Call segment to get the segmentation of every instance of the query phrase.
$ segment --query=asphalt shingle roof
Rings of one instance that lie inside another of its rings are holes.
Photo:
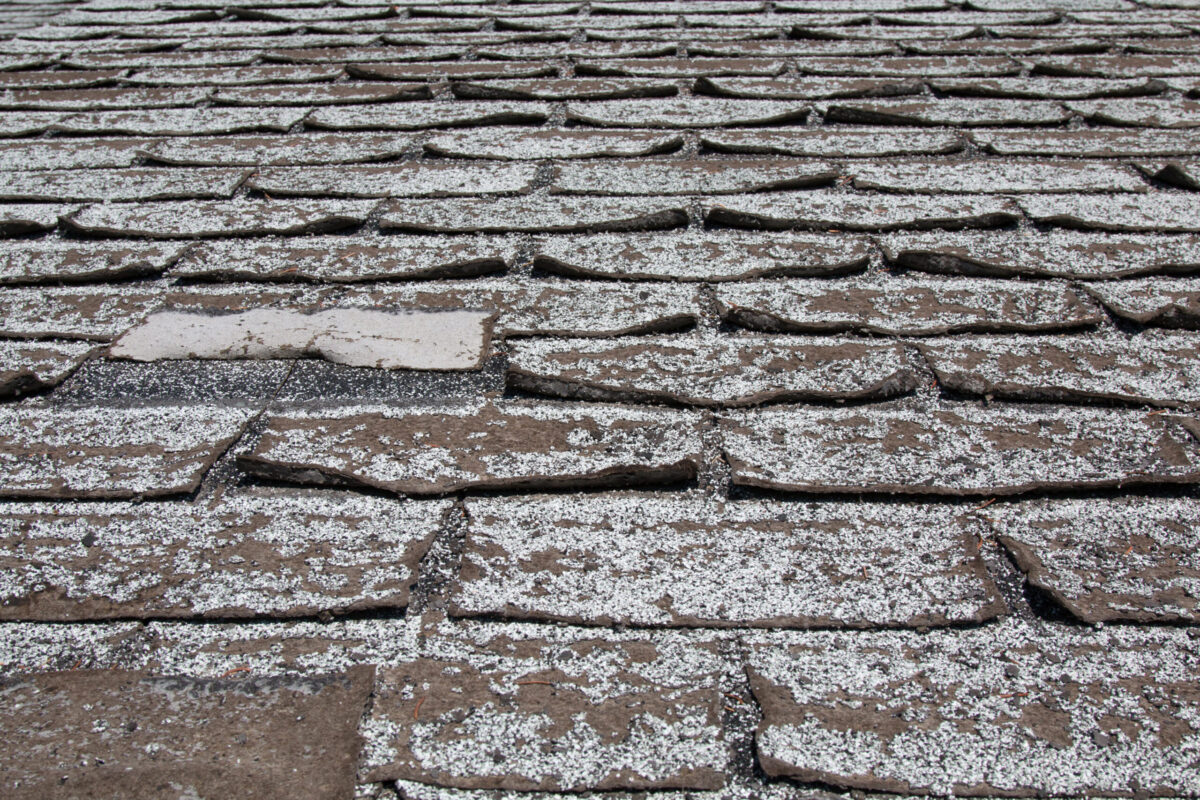
[[[1189,0],[442,0],[0,0],[0,740],[0,797],[317,798],[323,800],[800,799],[889,795],[1200,797],[1200,44],[1200,4]]]

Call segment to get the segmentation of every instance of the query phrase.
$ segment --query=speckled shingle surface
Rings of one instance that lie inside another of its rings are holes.
[[[923,796],[1200,798],[1200,2],[1158,0],[0,0],[0,736],[0,798],[317,798],[333,800],[819,800]]]

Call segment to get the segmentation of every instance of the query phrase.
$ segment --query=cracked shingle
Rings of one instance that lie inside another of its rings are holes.
[[[0,564],[0,617],[9,620],[71,621],[119,618],[229,618],[306,616],[321,612],[405,608],[416,569],[449,507],[448,503],[400,501],[356,495],[282,490],[264,493],[243,492],[194,503],[83,503],[67,506],[45,503],[7,504],[0,519],[0,540],[7,541]]]
[[[818,234],[789,233],[759,234],[734,231],[686,231],[681,233],[611,234],[542,237],[535,242],[535,267],[562,275],[593,278],[600,277],[640,280],[688,280],[721,281],[785,275],[839,275],[862,270],[868,263],[870,251],[865,239],[856,237],[834,237]]]
[[[1161,792],[1196,792],[1195,759],[1189,749],[1200,702],[1192,677],[1198,644],[1182,630],[1110,627],[1097,632],[1014,618],[973,630],[861,633],[792,633],[762,640],[750,655],[750,685],[765,714],[755,744],[766,773],[841,787],[904,793],[1094,795],[1131,794],[1148,785]]]
[[[119,499],[183,494],[196,490],[205,472],[242,431],[254,412],[249,408],[206,406],[96,407],[12,406],[0,406],[0,497],[91,498]]]
[[[688,335],[664,335],[611,340],[546,338],[516,341],[510,345],[507,379],[511,387],[552,397],[627,402],[662,401],[692,406],[746,406],[770,402],[852,400],[876,400],[907,393],[917,387],[918,376],[906,366],[903,351],[897,344],[874,344],[849,339],[700,333]]]
[[[724,453],[732,466],[734,484],[786,491],[991,496],[1030,492],[1197,482],[1200,478],[1200,453],[1193,438],[1175,419],[1147,416],[1144,412],[1124,409],[953,403],[930,403],[907,407],[825,409],[797,407],[763,411],[729,412],[721,420]]]
[[[569,488],[669,484],[689,479],[695,474],[699,457],[698,417],[687,412],[615,407],[506,401],[441,408],[346,407],[305,413],[290,412],[269,416],[262,437],[249,453],[239,457],[239,464],[253,473],[310,484],[335,481],[412,495],[434,495],[473,489]]]
[[[816,333],[856,331],[890,335],[921,335],[988,331],[1024,332],[1051,331],[1094,326],[1101,321],[1103,315],[1077,298],[1066,285],[971,278],[920,278],[886,275],[871,275],[832,280],[798,279],[722,284],[715,291],[722,318],[756,330]]]
[[[1194,499],[1126,497],[1030,501],[998,507],[992,515],[991,527],[1033,585],[1047,592],[1076,618],[1087,623],[1118,621],[1149,622],[1196,622],[1200,609],[1197,598],[1200,585],[1200,569],[1190,531],[1197,527],[1199,510]]]

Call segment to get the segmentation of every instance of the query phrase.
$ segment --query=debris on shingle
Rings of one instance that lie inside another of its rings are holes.
[[[756,194],[722,198],[704,203],[706,222],[740,228],[761,229],[794,229],[877,231],[938,228],[988,228],[1010,225],[1018,221],[1020,209],[1014,200],[994,195],[920,196],[900,197],[863,194],[849,194],[833,191],[808,191],[782,194]]]
[[[361,309],[330,309],[311,313],[261,308],[218,316],[167,311],[151,314],[143,323],[121,335],[109,352],[112,357],[143,361],[170,359],[268,359],[318,357],[340,364],[383,369],[458,370],[479,369],[487,355],[493,313],[485,311],[459,311],[391,313]]]
[[[1054,331],[1099,325],[1104,315],[1080,300],[1065,284],[1021,282],[978,278],[926,278],[886,275],[855,276],[836,280],[796,279],[721,284],[716,290],[720,314],[728,321],[757,330],[809,333],[854,331],[891,335],[929,335],[954,332],[1021,332]]]
[[[870,257],[870,249],[866,238],[802,233],[752,233],[736,231],[703,231],[687,230],[678,233],[606,234],[543,237],[536,240],[534,262],[536,268],[572,277],[666,280],[720,281],[789,275],[793,276],[838,275],[860,271],[866,267]]]
[[[864,124],[880,124],[931,126],[1034,126],[1063,124],[1070,118],[1070,113],[1059,104],[1039,101],[1013,100],[961,99],[950,98],[935,100],[886,100],[856,101],[829,105],[824,111],[825,121]]]
[[[187,169],[156,168],[152,169],[109,170],[95,169],[8,171],[0,173],[0,200],[56,202],[61,201],[145,201],[190,198],[229,198],[248,175],[247,171],[238,169],[203,168]]]
[[[783,101],[745,101],[729,99],[689,97],[674,99],[652,99],[596,102],[587,104],[569,103],[566,111],[568,119],[585,124],[612,127],[689,128],[802,123],[808,116],[809,108],[806,104]]]
[[[1115,236],[1085,232],[1055,230],[1037,233],[1013,232],[928,232],[892,234],[879,239],[886,260],[905,268],[940,274],[1006,277],[1056,277],[1086,280],[1116,279],[1155,273],[1187,273],[1200,271],[1200,236],[1158,236],[1138,234]]]
[[[292,616],[406,607],[420,558],[424,556],[450,504],[394,500],[352,494],[277,490],[268,492],[241,492],[194,503],[84,503],[69,505],[42,503],[6,504],[0,517],[0,541],[6,542],[0,562],[0,619],[56,621],[149,618]]]
[[[793,408],[728,413],[721,421],[724,451],[732,467],[734,484],[788,491],[997,496],[1027,492],[1200,482],[1200,451],[1191,435],[1173,418],[1148,416],[1142,411],[1096,407],[1036,406],[937,402],[910,406],[863,408]]]
[[[974,395],[1021,400],[1076,403],[1097,400],[1165,406],[1194,405],[1200,403],[1200,336],[1147,330],[1131,337],[1122,334],[1039,337],[956,337],[919,342],[918,346],[946,390]]]
[[[218,241],[192,246],[171,271],[172,277],[213,280],[353,282],[468,277],[502,271],[516,259],[517,243],[513,237],[492,236],[427,238],[417,237],[356,238],[341,236],[323,236],[281,242],[242,239]]]
[[[337,130],[381,129],[410,130],[427,128],[495,125],[540,124],[548,119],[549,107],[543,104],[533,103],[490,101],[444,103],[436,102],[411,102],[377,107],[367,106],[341,106],[317,108],[305,121],[307,126]]]
[[[321,484],[332,481],[413,495],[434,495],[473,489],[540,489],[672,484],[693,478],[700,456],[699,417],[689,412],[614,406],[504,401],[437,408],[368,406],[275,414],[268,418],[263,435],[250,453],[239,456],[239,465],[253,473],[296,482]]]
[[[363,771],[369,781],[408,779],[450,787],[554,791],[669,789],[718,789],[723,785],[730,752],[722,734],[720,680],[724,665],[713,644],[673,640],[654,641],[555,629],[526,631],[514,625],[475,626],[457,634],[428,634],[423,658],[392,664],[380,671],[373,703],[362,728],[366,741]]]
[[[1192,532],[1200,525],[1200,509],[1193,498],[1126,497],[1027,501],[995,507],[991,515],[991,528],[1033,585],[1045,591],[1080,621],[1091,623],[1115,621],[1195,623],[1200,617],[1200,568]]]
[[[397,158],[413,145],[413,134],[369,134],[351,133],[317,134],[310,133],[298,136],[254,136],[165,138],[143,146],[140,152],[152,162],[188,166],[289,166],[383,161]]]
[[[395,201],[384,208],[379,225],[385,230],[433,233],[572,232],[581,231],[631,231],[677,228],[687,224],[687,203],[676,198],[609,198],[546,196],[520,196],[489,199],[419,199]]]
[[[15,800],[34,800],[68,792],[82,795],[156,797],[222,794],[253,796],[281,792],[298,800],[351,796],[361,741],[357,728],[372,690],[374,669],[359,666],[344,673],[279,679],[239,676],[213,680],[182,676],[160,677],[116,670],[84,670],[45,673],[7,680],[4,689],[10,708],[0,722],[0,730],[12,754],[2,776],[6,796]]]
[[[913,391],[920,380],[907,365],[901,345],[839,338],[717,334],[703,332],[616,339],[532,339],[511,342],[507,378],[511,387],[545,395],[574,399],[626,402],[666,402],[694,406],[748,406],[771,402],[877,400]]]
[[[1194,195],[1154,193],[1149,194],[1075,195],[1023,196],[1016,201],[1024,212],[1037,222],[1088,230],[1171,232],[1200,232],[1200,198]]]
[[[184,246],[133,241],[88,242],[65,240],[12,240],[0,242],[0,285],[106,281],[158,275],[179,259],[184,250]]]
[[[378,204],[377,200],[297,199],[283,201],[246,199],[227,201],[190,201],[149,204],[132,203],[93,205],[71,215],[64,223],[72,230],[92,235],[117,236],[141,236],[153,238],[190,238],[249,235],[294,235],[328,232],[360,225]]]
[[[796,632],[766,636],[752,647],[749,670],[752,690],[765,715],[756,737],[757,759],[766,773],[834,786],[910,794],[1089,796],[1132,795],[1146,787],[1158,794],[1192,794],[1197,789],[1195,756],[1186,744],[1195,738],[1190,722],[1200,710],[1193,675],[1200,648],[1182,629],[1113,627],[1087,630],[1014,617],[994,626],[928,632]]]
[[[1200,278],[1147,278],[1133,280],[1087,286],[1086,290],[1110,312],[1121,318],[1138,324],[1174,328],[1200,329]]]
[[[642,195],[721,194],[799,189],[830,185],[838,176],[838,171],[831,163],[769,159],[716,161],[698,160],[588,162],[564,164],[556,168],[550,189],[552,193],[573,194],[635,194]]]
[[[74,114],[53,125],[55,130],[71,134],[106,135],[181,136],[240,133],[256,131],[285,132],[304,118],[310,111],[306,108],[188,108],[184,109],[161,109],[149,111],[112,111]]]
[[[473,499],[467,502],[468,523],[462,569],[450,600],[452,613],[595,625],[809,627],[878,627],[938,625],[984,621],[1006,611],[975,549],[984,529],[958,506],[916,504],[732,502],[626,494],[568,498],[552,497]]]
[[[432,154],[449,157],[518,160],[645,156],[677,151],[683,146],[683,138],[676,134],[639,130],[626,131],[579,129],[549,130],[528,130],[502,128],[436,134],[424,143],[425,150]]]
[[[86,342],[66,342],[44,341],[38,342],[0,341],[0,397],[18,396],[50,388],[58,384],[81,363],[94,350],[94,345]]]
[[[705,77],[697,80],[693,91],[697,94],[736,98],[790,100],[877,97],[917,94],[922,91],[923,85],[914,80],[865,77],[804,77],[771,79],[730,77]]]
[[[1117,99],[1111,100],[1078,101],[1066,103],[1069,109],[1095,123],[1113,125],[1158,128],[1189,128],[1200,127],[1200,103],[1187,100],[1159,99]]]
[[[1060,155],[1084,157],[1109,157],[1151,155],[1175,155],[1200,154],[1200,132],[1185,130],[1173,131],[1165,130],[1123,131],[1092,129],[1040,131],[981,130],[973,130],[969,135],[974,142],[987,152],[999,155]]]
[[[64,407],[22,404],[0,406],[0,497],[91,498],[118,499],[184,494],[195,490],[207,469],[240,434],[254,412],[252,408],[194,405],[182,406],[114,407],[110,406]]]
[[[246,186],[270,196],[353,197],[437,196],[469,196],[493,194],[514,194],[530,190],[536,173],[536,166],[522,163],[447,163],[411,161],[406,163],[377,166],[283,167],[263,168],[248,179]]]
[[[1101,162],[1075,162],[1025,161],[1017,163],[999,163],[989,160],[959,162],[915,161],[895,161],[884,163],[877,162],[852,164],[847,170],[853,177],[853,184],[857,189],[917,193],[1055,193],[1078,192],[1147,192],[1149,186],[1132,170],[1124,165]]]

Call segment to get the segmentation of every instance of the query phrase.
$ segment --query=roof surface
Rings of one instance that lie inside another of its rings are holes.
[[[357,0],[4,0],[0,10],[0,796],[16,797],[509,800],[574,796],[784,800],[883,793],[992,796],[1200,796],[1200,28],[1196,0],[612,0],[608,2]]]

